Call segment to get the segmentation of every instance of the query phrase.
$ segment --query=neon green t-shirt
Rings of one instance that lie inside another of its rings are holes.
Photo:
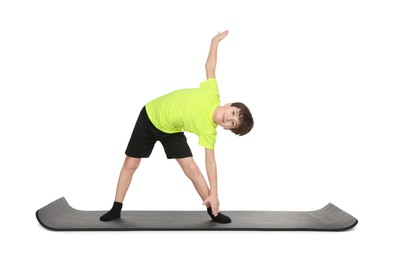
[[[199,145],[209,149],[214,149],[217,134],[216,130],[217,124],[214,123],[212,118],[215,108],[220,105],[220,98],[217,83],[215,78],[211,78],[199,84],[200,88],[190,88],[177,90],[157,98],[151,101],[146,104],[146,110],[149,118],[155,127],[166,133],[173,133],[186,131],[198,135],[199,139]]]

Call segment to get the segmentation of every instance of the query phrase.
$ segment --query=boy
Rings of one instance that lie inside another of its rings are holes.
[[[141,111],[136,123],[125,153],[126,157],[119,178],[114,203],[112,209],[100,217],[100,221],[108,221],[119,218],[121,214],[122,204],[134,173],[138,167],[142,158],[149,157],[157,140],[161,142],[163,146],[168,159],[175,158],[186,175],[192,182],[207,209],[209,215],[213,221],[220,223],[231,223],[231,218],[219,212],[219,203],[217,189],[217,171],[214,153],[214,147],[216,139],[216,129],[218,125],[238,135],[247,134],[253,127],[253,118],[248,108],[243,103],[234,103],[220,106],[219,94],[215,74],[218,44],[228,35],[228,30],[217,34],[212,38],[209,53],[205,65],[207,80],[201,83],[199,88],[178,90],[165,95],[147,103]],[[199,144],[205,148],[205,162],[209,186],[194,160],[183,131],[191,132],[199,135]]]

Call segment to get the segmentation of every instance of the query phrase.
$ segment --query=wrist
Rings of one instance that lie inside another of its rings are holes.
[[[213,38],[211,41],[211,45],[218,45],[219,41],[218,39]]]
[[[218,193],[217,190],[210,190],[210,196],[213,196],[218,197]]]

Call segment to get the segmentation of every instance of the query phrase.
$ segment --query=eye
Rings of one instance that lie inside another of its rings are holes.
[[[235,115],[235,111],[233,111],[232,114]]]

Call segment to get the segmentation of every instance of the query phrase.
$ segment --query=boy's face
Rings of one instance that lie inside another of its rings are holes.
[[[227,130],[231,129],[236,128],[239,126],[239,113],[240,109],[235,107],[232,107],[231,104],[227,104],[222,107],[221,113],[218,114],[218,124]]]

